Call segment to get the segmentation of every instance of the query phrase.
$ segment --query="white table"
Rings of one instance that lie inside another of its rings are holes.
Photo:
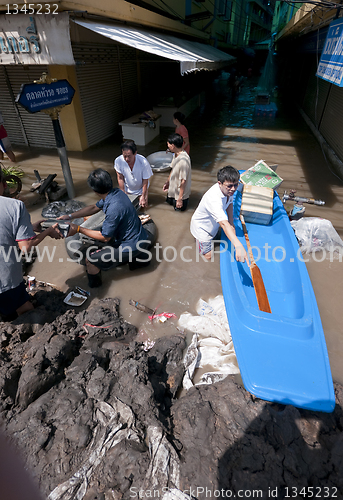
[[[124,140],[132,139],[137,145],[145,145],[152,141],[156,137],[160,134],[160,115],[153,123],[155,124],[155,128],[150,127],[148,123],[144,122],[140,122],[139,118],[141,115],[140,113],[118,123],[122,128],[122,133]]]

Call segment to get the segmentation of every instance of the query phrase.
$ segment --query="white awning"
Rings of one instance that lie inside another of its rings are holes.
[[[182,75],[195,71],[206,70],[214,70],[219,69],[235,61],[234,57],[209,45],[181,39],[170,35],[156,33],[145,30],[123,25],[117,25],[109,23],[75,19],[75,23],[111,39],[134,48],[169,59],[180,62],[180,70]]]

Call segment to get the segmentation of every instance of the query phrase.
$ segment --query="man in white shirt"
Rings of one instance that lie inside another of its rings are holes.
[[[144,156],[138,154],[136,144],[131,140],[126,140],[121,146],[122,155],[117,157],[115,160],[114,167],[117,173],[118,187],[127,194],[139,195],[140,197],[139,203],[142,208],[147,207],[148,203],[148,194],[149,180],[153,173],[150,165]]]
[[[228,238],[234,246],[236,260],[240,262],[248,261],[246,252],[236,235],[233,219],[233,196],[238,186],[240,174],[233,166],[226,166],[219,170],[217,174],[217,178],[218,182],[209,189],[203,196],[197,208],[192,217],[190,229],[192,234],[196,239],[199,253],[204,256],[207,260],[211,260],[213,249],[213,241],[221,227]]]

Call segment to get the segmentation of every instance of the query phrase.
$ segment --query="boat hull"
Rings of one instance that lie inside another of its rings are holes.
[[[223,232],[220,251],[221,281],[229,325],[244,386],[248,391],[264,400],[286,404],[317,411],[332,412],[335,406],[335,397],[326,343],[314,292],[299,246],[280,198],[275,191],[273,202],[273,219],[268,225],[246,224],[255,259],[263,278],[271,308],[272,313],[263,312],[259,310],[248,264],[236,262],[230,243]],[[234,215],[237,236],[246,249],[245,239],[239,215],[242,194],[237,191],[234,202]]]

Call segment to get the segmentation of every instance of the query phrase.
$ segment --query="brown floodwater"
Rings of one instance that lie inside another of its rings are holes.
[[[204,111],[189,118],[187,125],[190,135],[192,167],[192,193],[188,211],[178,214],[166,203],[162,187],[169,173],[156,173],[151,180],[148,212],[157,225],[159,250],[153,252],[154,257],[150,266],[133,272],[124,266],[103,273],[103,285],[100,289],[92,290],[88,304],[96,298],[117,297],[121,300],[120,310],[125,320],[137,326],[142,340],[151,340],[178,332],[177,319],[172,318],[163,323],[150,321],[147,314],[139,311],[129,304],[130,299],[140,302],[159,313],[173,313],[178,317],[186,311],[196,315],[196,304],[200,298],[207,300],[222,293],[218,254],[212,263],[196,259],[195,242],[189,231],[190,218],[202,195],[216,180],[216,171],[224,165],[232,165],[239,169],[247,169],[262,159],[270,165],[278,164],[277,172],[284,180],[278,191],[281,196],[285,190],[296,189],[297,195],[322,199],[326,202],[325,206],[306,205],[306,216],[320,217],[330,220],[343,239],[342,209],[343,205],[343,183],[332,172],[317,142],[295,110],[287,110],[287,117],[280,104],[279,117],[259,120],[253,116],[254,82],[247,82],[232,108],[225,92],[213,98]],[[316,262],[312,260],[307,265],[322,319],[334,380],[343,383],[343,335],[340,310],[343,293],[343,262]],[[119,141],[108,141],[83,153],[68,153],[78,199],[88,204],[98,201],[96,196],[88,191],[86,181],[89,171],[102,166],[114,175],[113,160],[120,154]],[[53,261],[35,262],[30,272],[39,280],[52,283],[65,292],[76,285],[88,289],[84,268],[68,260],[63,241],[46,240],[47,249],[55,251]],[[43,177],[49,173],[58,173],[57,180],[62,185],[63,179],[57,154],[53,151],[18,152],[18,162],[27,174],[24,183],[24,191],[34,180],[33,168],[37,168]],[[167,136],[173,129],[161,129],[161,135],[145,147],[138,147],[138,152],[145,155],[165,149]],[[39,219],[43,204],[30,207],[33,222]],[[288,211],[293,205],[286,203]]]

